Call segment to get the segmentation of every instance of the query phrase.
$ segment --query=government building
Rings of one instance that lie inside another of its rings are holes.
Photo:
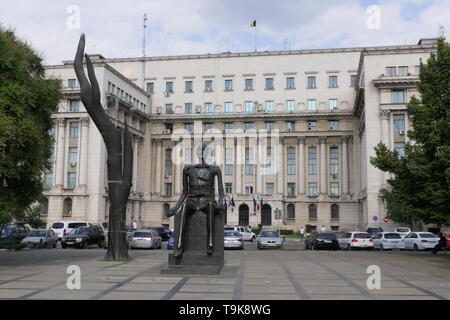
[[[182,171],[184,165],[198,163],[195,150],[204,142],[210,147],[207,162],[221,167],[227,206],[226,223],[233,225],[270,226],[296,230],[303,226],[343,231],[364,230],[369,226],[380,226],[389,231],[395,226],[386,218],[386,212],[379,198],[379,190],[386,185],[389,174],[383,173],[369,163],[376,145],[381,141],[401,155],[408,140],[409,121],[406,106],[411,97],[418,94],[417,86],[420,61],[426,62],[431,52],[437,51],[437,39],[421,39],[417,45],[406,45],[377,47],[208,54],[196,55],[107,59],[100,55],[91,55],[101,92],[101,103],[113,122],[120,127],[127,123],[133,137],[133,184],[127,207],[127,225],[135,219],[140,228],[164,225],[173,227],[173,218],[165,218],[165,212],[176,203],[182,191]],[[47,76],[60,79],[62,94],[58,113],[54,114],[52,170],[44,173],[45,195],[43,215],[49,223],[65,220],[85,220],[101,224],[108,221],[109,209],[105,146],[99,132],[80,101],[80,90],[73,68],[73,61],[65,61],[60,65],[46,66]]]

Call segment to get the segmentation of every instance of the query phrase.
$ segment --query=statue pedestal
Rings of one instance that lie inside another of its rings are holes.
[[[215,215],[214,228],[214,253],[211,255],[207,255],[207,221],[206,213],[198,211],[186,216],[185,232],[184,237],[185,244],[182,256],[177,258],[173,256],[173,253],[169,254],[168,261],[168,269],[163,269],[160,273],[166,274],[218,275],[222,269],[224,262],[224,229],[223,214],[217,213]],[[178,238],[179,227],[181,220],[181,216],[177,214],[175,217],[175,239]],[[177,241],[174,242],[175,248],[177,247]]]

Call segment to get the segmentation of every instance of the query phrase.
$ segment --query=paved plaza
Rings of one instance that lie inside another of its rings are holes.
[[[97,299],[204,300],[266,300],[279,299],[283,300],[334,299],[450,299],[450,254],[433,256],[428,252],[327,251],[281,250],[263,250],[225,251],[226,265],[219,276],[162,276],[159,271],[167,266],[168,250],[136,250],[130,251],[132,262],[108,262],[102,261],[106,250],[93,248],[83,249],[56,249],[38,249],[15,252],[0,252],[0,299]],[[69,276],[66,272],[69,265],[78,265],[81,271],[81,289],[67,290],[66,281]],[[381,289],[368,289],[366,281],[369,275],[366,268],[371,265],[377,265],[381,271]]]

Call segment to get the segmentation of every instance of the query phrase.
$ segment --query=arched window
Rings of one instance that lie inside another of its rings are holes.
[[[48,216],[48,210],[49,202],[47,198],[45,198],[40,202],[41,212],[41,216]]]
[[[332,206],[331,204],[331,219],[335,220],[339,220],[339,206],[337,204],[333,204]]]
[[[168,214],[170,209],[170,205],[166,203],[163,206],[163,219],[166,218],[167,218],[167,214]]]
[[[317,205],[315,204],[311,204],[310,206],[309,204],[308,211],[308,219],[311,220],[317,220]]]
[[[295,219],[295,208],[294,204],[288,204],[287,207],[287,219]]]
[[[70,198],[66,198],[64,199],[63,208],[63,216],[68,217],[72,216],[72,199]]]

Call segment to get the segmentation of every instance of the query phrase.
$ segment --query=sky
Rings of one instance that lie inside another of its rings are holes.
[[[252,0],[124,0],[118,1],[90,0],[2,0],[0,6],[0,24],[4,27],[13,28],[20,38],[30,43],[43,58],[46,64],[59,64],[64,60],[72,60],[80,34],[86,33],[86,53],[99,53],[107,58],[134,57],[142,56],[143,22],[144,12],[148,15],[146,38],[146,56],[157,56],[230,52],[250,52],[255,50],[255,30],[257,51],[335,48],[386,45],[417,44],[420,38],[438,37],[440,24],[450,32],[450,0]],[[256,29],[249,26],[253,20],[257,20]]]

